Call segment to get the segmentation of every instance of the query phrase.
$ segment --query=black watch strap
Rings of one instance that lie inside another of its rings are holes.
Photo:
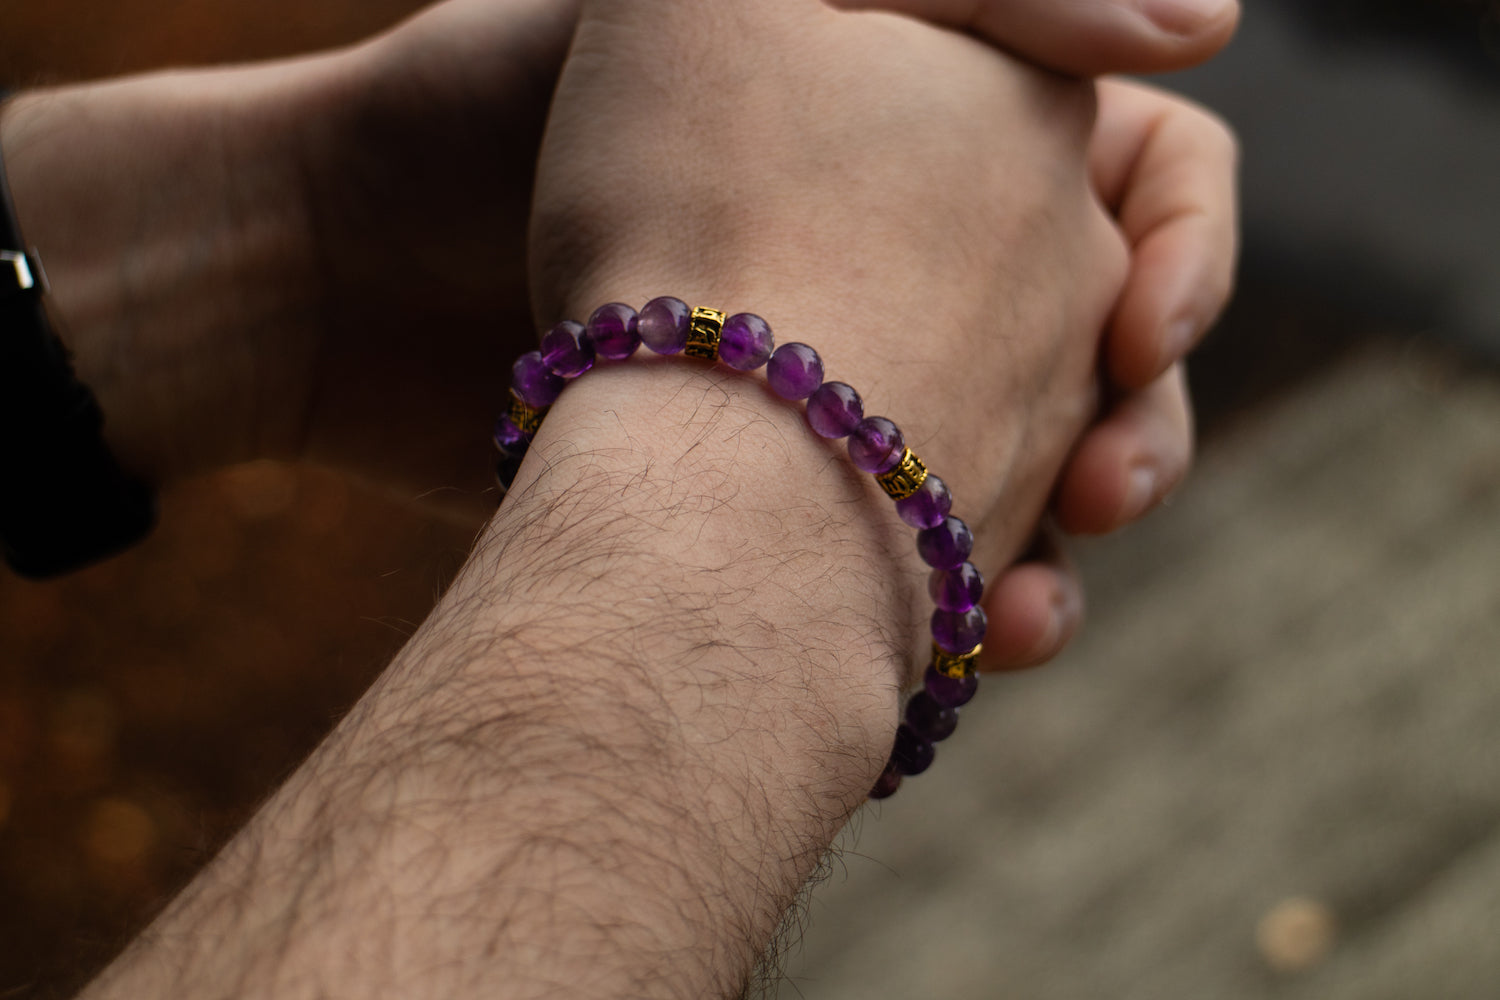
[[[125,549],[148,533],[156,518],[153,492],[122,470],[102,438],[103,417],[91,391],[75,378],[69,353],[53,331],[42,300],[47,284],[37,255],[27,251],[16,220],[3,163],[0,158],[0,548],[12,569],[24,576],[40,579],[70,571]]]

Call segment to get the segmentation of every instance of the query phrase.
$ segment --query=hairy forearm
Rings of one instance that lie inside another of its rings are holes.
[[[750,380],[669,362],[592,373],[555,406],[517,488],[441,605],[375,687],[295,777],[89,996],[723,996],[737,991],[799,888],[884,761],[909,629],[901,558],[886,555],[899,533],[863,483]]]
[[[155,479],[287,447],[302,413],[276,422],[277,401],[307,395],[295,381],[311,367],[297,362],[316,342],[309,334],[316,281],[303,249],[304,209],[287,144],[296,137],[278,116],[305,104],[311,81],[297,71],[216,70],[159,73],[111,82],[69,85],[26,92],[4,107],[0,138],[22,229],[46,261],[52,285],[51,309],[83,379],[100,398],[112,444],[130,467]]]

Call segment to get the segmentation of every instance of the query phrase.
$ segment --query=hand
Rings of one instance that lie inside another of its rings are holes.
[[[869,412],[893,415],[929,466],[950,483],[982,542],[977,560],[992,572],[1024,548],[1073,442],[1094,412],[1097,340],[1125,277],[1124,241],[1092,192],[1087,153],[1093,114],[1092,88],[1031,71],[971,39],[885,14],[833,12],[810,0],[782,0],[745,15],[719,5],[586,6],[542,150],[532,229],[533,296],[543,320],[582,315],[604,300],[639,301],[658,293],[763,312],[784,339],[805,339],[822,350],[830,375],[862,390]]]
[[[1140,84],[1108,79],[1099,84],[1100,109],[1089,153],[1095,188],[1116,217],[1132,247],[1130,273],[1104,343],[1105,369],[1115,390],[1110,405],[1081,438],[1060,477],[1051,507],[1057,526],[1070,533],[1095,534],[1110,532],[1147,512],[1181,481],[1191,461],[1192,427],[1182,359],[1210,327],[1230,295],[1238,239],[1235,185],[1237,150],[1233,135],[1219,119],[1183,98]],[[1033,559],[1012,567],[992,585],[986,605],[992,623],[984,665],[991,669],[1012,669],[1044,662],[1060,651],[1082,622],[1082,590],[1052,531],[1040,539]]]
[[[1236,253],[1233,137],[1215,120],[1180,99],[1146,89],[1135,100],[1110,98],[1111,92],[1130,93],[1130,86],[1112,81],[1101,88],[1101,122],[1093,153],[1108,204],[1119,208],[1129,180],[1137,203],[1148,201],[1150,211],[1131,211],[1132,272],[1127,297],[1105,343],[1112,404],[1084,435],[1060,478],[1053,508],[1056,525],[1071,533],[1101,534],[1115,530],[1145,514],[1185,476],[1192,453],[1191,413],[1181,367],[1175,367],[1226,302]],[[972,33],[1040,65],[1083,77],[1122,72],[1162,72],[1191,66],[1216,54],[1231,38],[1240,13],[1237,1],[1124,3],[1101,0],[1061,4],[1048,0],[831,0],[837,7],[888,9]],[[991,583],[987,606],[992,626],[983,665],[987,669],[1016,669],[1044,663],[1057,655],[1082,625],[1084,592],[1054,528],[1042,531],[1026,561],[1008,568]],[[1174,173],[1192,178],[1188,192],[1174,199],[1157,178]],[[1154,149],[1136,178],[1126,172],[1148,141]],[[1143,127],[1166,122],[1170,140]],[[1179,335],[1163,342],[1170,322]]]
[[[444,484],[472,497],[489,483],[481,434],[510,359],[532,341],[521,308],[521,233],[537,137],[558,66],[572,29],[578,3],[567,0],[454,0],[435,6],[347,59],[336,77],[351,109],[337,116],[311,157],[320,259],[334,278],[329,292],[328,377],[318,388],[320,421],[312,428],[310,453],[416,493]],[[1213,54],[1233,31],[1236,3],[1192,26],[1178,16],[1163,30],[1122,0],[1062,5],[1034,0],[992,0],[961,6],[937,0],[887,0],[879,5],[942,24],[968,28],[1028,59],[1087,75],[1111,71],[1183,68]],[[403,421],[410,439],[394,441],[368,434],[393,399],[412,401]],[[419,261],[395,288],[389,281],[393,246]],[[1031,567],[1053,596],[1077,593],[1076,582],[1065,576],[1040,577]],[[1078,480],[1111,496],[1124,486],[1089,473]],[[1148,397],[1145,409],[1157,424],[1168,399],[1159,393]],[[1078,601],[1058,599],[1070,611]]]
[[[1186,102],[1146,88],[1110,81],[1102,90],[1100,119],[1090,152],[1096,190],[1120,211],[1126,234],[1141,256],[1132,268],[1125,300],[1106,341],[1118,383],[1130,388],[1116,394],[1100,423],[1085,434],[1059,479],[1056,510],[1059,526],[1070,531],[1109,531],[1146,511],[1184,476],[1191,453],[1190,418],[1180,368],[1166,372],[1209,325],[1227,296],[1234,257],[1233,143],[1221,125]],[[993,625],[984,663],[987,668],[1012,668],[1044,661],[1061,649],[1081,619],[1082,591],[1053,541],[1035,547],[1032,560],[1006,570],[992,585],[987,607]],[[1185,320],[1191,333],[1168,344],[1164,332]]]
[[[505,9],[458,0],[432,9],[379,43],[368,79],[381,80],[356,102],[395,157],[371,157],[346,133],[325,145],[327,188],[340,192],[345,176],[378,177],[353,191],[445,191],[455,204],[440,212],[419,201],[404,213],[400,195],[377,200],[383,211],[371,220],[369,198],[342,197],[342,226],[326,226],[324,259],[360,262],[376,222],[437,259],[423,272],[468,278],[444,288],[423,289],[405,306],[358,300],[382,262],[354,271],[341,283],[359,321],[342,324],[347,356],[327,394],[347,398],[339,387],[389,385],[354,397],[356,408],[329,407],[336,433],[318,436],[317,452],[417,492],[441,483],[466,485],[460,497],[482,489],[487,471],[473,427],[482,425],[509,359],[529,341],[528,325],[519,318],[517,192],[529,188],[530,141],[555,58],[571,25],[524,4]],[[1232,144],[1211,118],[1179,98],[1113,81],[1105,84],[1093,154],[1097,187],[1113,208],[1125,204],[1131,180],[1130,239],[1153,259],[1133,264],[1129,295],[1138,303],[1113,323],[1104,350],[1114,359],[1111,404],[1084,436],[1061,474],[1054,506],[1056,524],[1070,533],[1107,533],[1144,514],[1185,476],[1191,455],[1190,411],[1180,369],[1151,386],[1152,376],[1179,360],[1208,326],[1226,299],[1235,255]],[[1119,0],[1069,5],[1012,0],[958,6],[935,0],[886,0],[878,5],[943,24],[967,28],[1024,57],[1078,73],[1182,68],[1212,55],[1231,34],[1239,10],[1233,1],[1193,25],[1178,16],[1159,25]],[[1083,590],[1053,531],[992,582],[989,609],[993,626],[984,667],[1014,669],[1047,661],[1059,652],[1082,623]],[[423,386],[444,388],[409,413],[420,424],[419,446],[407,447],[367,434],[388,398],[408,398]],[[505,122],[523,121],[504,150],[462,142],[462,124],[489,107]],[[415,314],[437,301],[458,311],[433,341],[409,336]],[[533,75],[489,73],[486,86],[463,86],[490,48],[513,54],[498,64],[529,66]],[[1158,175],[1191,176],[1186,195],[1169,204],[1138,206],[1163,192]],[[433,455],[432,441],[450,441],[446,471],[413,468],[414,458]],[[1189,319],[1192,335],[1166,346],[1161,336],[1169,318]],[[1121,173],[1149,141],[1154,152],[1132,178]],[[551,56],[527,61],[519,37]],[[457,232],[431,232],[434,219],[455,220]],[[499,191],[493,177],[527,177]],[[444,86],[413,87],[415,78],[448,83]],[[498,315],[509,315],[503,329],[491,330]],[[1160,134],[1145,126],[1168,120]],[[443,260],[449,246],[463,253]],[[384,216],[394,207],[400,225]]]
[[[1092,77],[1110,73],[1157,73],[1179,70],[1203,62],[1225,46],[1233,33],[1239,17],[1239,0],[1072,0],[1064,4],[1053,0],[829,0],[835,6],[851,9],[870,8],[904,13],[929,22],[972,33],[1032,62],[1068,75]]]
[[[488,453],[482,434],[510,358],[531,338],[521,294],[522,226],[535,147],[552,82],[571,34],[577,4],[568,0],[455,0],[435,7],[369,44],[331,55],[237,69],[163,74],[24,97],[5,112],[3,136],[25,228],[48,256],[59,314],[83,375],[102,397],[116,448],[142,471],[163,480],[208,466],[265,455],[309,458],[349,468],[408,497],[446,487],[475,523],[487,513]],[[1108,14],[1111,4],[1044,6],[1022,17],[1030,0],[992,0],[975,9],[973,27],[1024,55],[1047,58],[1047,40],[1065,18],[1077,36],[1109,40],[1077,50],[1089,72],[1166,60],[1183,66],[1207,53],[1202,41],[1111,30],[1108,25],[1145,25],[1137,16]],[[958,8],[906,0],[908,13],[952,22]],[[222,247],[210,269],[192,247]],[[1121,487],[1104,481],[1101,496]]]
[[[531,339],[519,312],[519,193],[529,190],[530,150],[576,3],[496,4],[456,1],[433,8],[371,47],[353,118],[392,155],[370,157],[367,140],[335,129],[320,161],[341,225],[325,225],[322,257],[341,269],[345,321],[331,327],[329,342],[343,346],[324,395],[353,405],[331,405],[312,452],[417,493],[441,484],[464,487],[454,495],[473,499],[488,483],[480,434],[508,361]],[[1053,506],[1056,525],[1069,533],[1110,532],[1147,512],[1184,477],[1192,454],[1190,411],[1180,367],[1164,375],[1206,330],[1226,299],[1235,255],[1232,139],[1212,118],[1178,98],[1111,80],[1102,89],[1100,120],[1091,153],[1097,190],[1122,217],[1135,251],[1127,298],[1104,343],[1113,381],[1109,405],[1082,437],[1060,476]],[[840,6],[880,6],[953,27],[965,28],[1026,58],[1078,74],[1178,69],[1208,58],[1229,39],[1239,12],[1234,0],[1199,18],[1173,0],[1156,6],[1156,21],[1120,0],[1060,5],[1044,0],[998,0],[958,5],[937,0],[842,0]],[[1012,670],[1045,662],[1060,652],[1083,622],[1083,590],[1053,530],[1038,538],[1027,559],[993,578],[987,603],[992,626],[983,667]],[[405,304],[366,297],[385,261],[368,259],[366,247],[384,248],[375,226],[431,259],[419,273],[455,279],[445,286],[413,286]],[[412,399],[422,401],[405,414],[411,444],[368,434],[390,399]],[[466,141],[467,122],[495,114],[510,140],[501,146]],[[446,303],[435,337],[412,337],[411,328],[434,303]],[[447,194],[446,208],[400,195],[407,191]],[[1173,320],[1189,330],[1168,344],[1162,335]],[[1175,175],[1191,179],[1181,189],[1161,182]],[[484,502],[467,507],[482,517]]]

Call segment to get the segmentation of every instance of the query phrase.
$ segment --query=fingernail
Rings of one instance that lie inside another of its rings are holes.
[[[1156,497],[1157,481],[1156,473],[1151,468],[1139,467],[1131,471],[1125,499],[1121,506],[1118,518],[1121,523],[1132,521],[1143,515],[1152,505]]]
[[[1173,35],[1189,37],[1198,35],[1211,25],[1217,22],[1233,4],[1235,0],[1141,0],[1141,9],[1162,31]]]
[[[1025,658],[1024,663],[1030,665],[1041,663],[1051,659],[1057,653],[1064,627],[1068,601],[1064,594],[1060,592],[1055,594],[1050,605],[1047,628],[1032,648],[1030,654]]]
[[[1035,664],[1049,661],[1061,653],[1067,642],[1077,629],[1083,615],[1083,595],[1076,585],[1061,582],[1053,594],[1050,602],[1047,628],[1034,647],[1029,662]]]

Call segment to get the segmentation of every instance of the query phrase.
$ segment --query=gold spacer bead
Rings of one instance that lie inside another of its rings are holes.
[[[545,407],[538,409],[531,406],[512,393],[509,415],[515,424],[528,436],[533,436],[539,428],[543,419],[549,408]]]
[[[953,654],[943,650],[933,643],[933,667],[940,673],[952,679],[961,679],[974,671],[976,663],[982,649],[982,644],[962,654]]]
[[[926,480],[928,472],[923,462],[911,452],[910,448],[905,448],[901,460],[895,468],[875,478],[883,490],[894,500],[898,501],[908,498],[917,492]]]
[[[700,307],[692,309],[684,355],[709,361],[717,361],[723,325],[727,317],[726,313],[711,308]]]

